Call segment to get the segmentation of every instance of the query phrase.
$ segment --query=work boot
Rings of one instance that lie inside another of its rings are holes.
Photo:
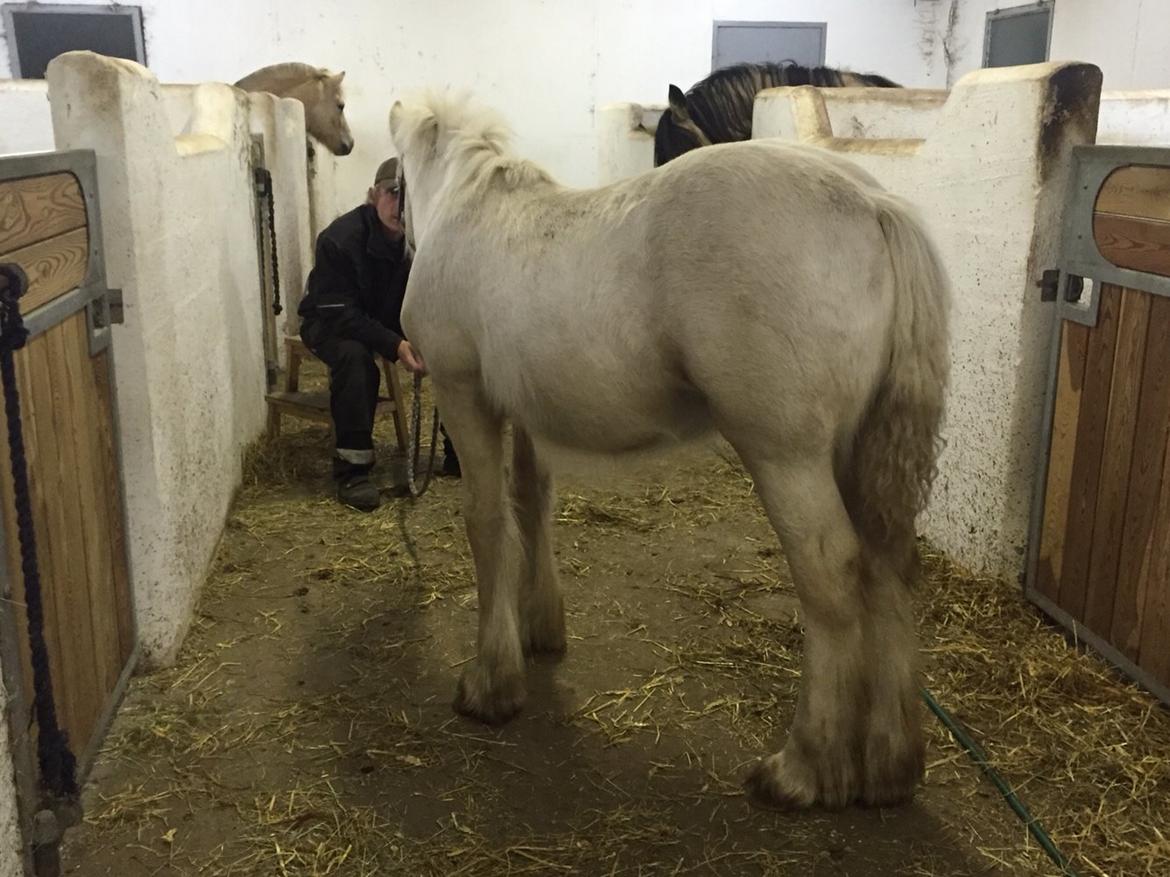
[[[373,511],[380,506],[380,494],[377,488],[370,480],[371,463],[351,463],[336,455],[332,461],[333,477],[337,484],[338,498],[343,504],[363,511]]]
[[[338,479],[338,498],[343,504],[362,511],[370,512],[378,508],[381,500],[379,490],[371,481],[367,472],[360,472]]]

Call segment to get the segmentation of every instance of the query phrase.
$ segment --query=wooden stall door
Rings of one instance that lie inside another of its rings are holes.
[[[94,201],[88,203],[77,176],[67,170],[28,176],[28,162],[0,160],[0,263],[20,264],[30,281],[20,307],[33,330],[28,343],[14,355],[20,395],[22,431],[25,445],[55,707],[83,772],[87,770],[129,667],[134,645],[108,343],[95,345],[87,306],[106,294],[98,260],[93,259]],[[36,726],[30,719],[34,693],[7,426],[0,417],[0,502],[4,526],[5,580],[19,657],[22,714],[10,720],[18,745],[35,740]]]
[[[1121,656],[1158,689],[1170,690],[1170,417],[1170,296],[1112,283],[1102,283],[1095,326],[1066,320],[1062,324],[1048,467],[1033,589],[1050,605]],[[1170,167],[1130,167],[1114,171],[1101,187],[1094,208],[1092,228],[1096,249],[1111,265],[1170,277]]]

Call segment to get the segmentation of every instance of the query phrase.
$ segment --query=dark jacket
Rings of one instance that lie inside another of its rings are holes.
[[[319,234],[316,244],[315,261],[307,282],[307,291],[297,312],[303,319],[301,336],[311,349],[327,338],[359,340],[374,352],[393,360],[397,358],[397,348],[403,337],[400,316],[410,268],[403,241],[393,242],[386,237],[374,207],[366,204],[340,216]]]

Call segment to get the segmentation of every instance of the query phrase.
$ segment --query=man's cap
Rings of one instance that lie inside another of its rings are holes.
[[[382,162],[378,168],[375,176],[374,185],[376,187],[386,183],[394,182],[397,180],[399,163],[397,157],[391,157]]]

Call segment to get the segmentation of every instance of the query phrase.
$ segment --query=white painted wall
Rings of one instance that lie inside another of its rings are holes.
[[[168,0],[142,0],[149,68],[167,82],[233,81],[264,64],[297,60],[346,71],[347,111],[356,139],[356,152],[338,162],[339,207],[359,203],[379,161],[389,152],[386,115],[394,97],[405,89],[432,86],[468,87],[505,114],[516,130],[518,152],[546,165],[559,179],[572,184],[591,184],[597,175],[595,108],[613,100],[662,103],[670,81],[687,87],[710,72],[713,19],[804,20],[828,22],[827,61],[832,64],[879,72],[912,86],[942,86],[945,76],[932,20],[938,4],[895,0],[636,0],[522,0],[474,4],[458,0],[434,0],[426,5],[398,0],[350,0],[342,10],[311,0],[213,0],[197,4]],[[0,76],[9,72],[5,44],[0,40]]]
[[[1055,0],[1049,57],[1050,61],[1077,61],[1096,64],[1103,71],[1103,88],[1107,90],[1170,88],[1170,3],[1165,0]],[[939,0],[934,5],[949,7],[953,2],[958,4],[958,20],[950,46],[954,57],[950,79],[952,83],[964,74],[981,66],[987,11],[1030,5],[1035,0]]]
[[[108,283],[124,291],[126,324],[114,327],[113,338],[131,569],[140,645],[147,666],[169,663],[181,642],[240,475],[242,450],[264,429],[265,391],[249,149],[249,106],[245,94],[218,84],[189,90],[189,122],[183,135],[174,139],[159,83],[139,65],[73,52],[54,61],[48,75],[57,147],[92,149],[96,152]]]
[[[52,125],[46,82],[33,80],[0,80],[0,117],[5,120],[0,126],[0,155],[45,151],[51,151],[54,147]]]
[[[1170,88],[1156,90],[1109,92],[1103,93],[1096,143],[1141,146],[1170,146]]]
[[[1165,0],[1058,0],[1053,23],[1051,59],[1058,60],[1073,58],[1097,64],[1103,71],[1105,90],[1124,90],[1170,87],[1170,4]]]

